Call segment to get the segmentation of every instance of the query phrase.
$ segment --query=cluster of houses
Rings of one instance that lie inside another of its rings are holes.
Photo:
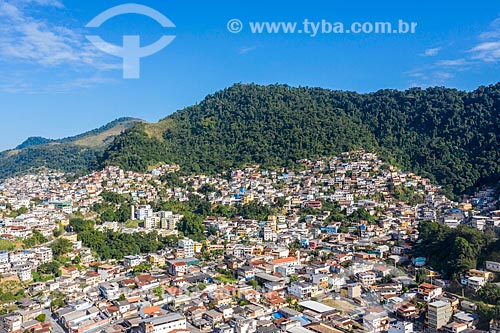
[[[126,172],[116,167],[109,167],[70,182],[60,173],[43,173],[6,179],[0,185],[0,238],[19,241],[30,237],[35,230],[52,239],[53,231],[67,224],[71,214],[77,211],[89,217],[96,216],[93,207],[102,200],[102,190],[130,196],[133,203],[129,217],[139,225],[130,227],[112,220],[96,225],[97,229],[131,233],[157,231],[163,235],[178,236],[177,245],[154,253],[131,253],[119,261],[99,261],[78,239],[75,233],[62,234],[74,245],[69,258],[79,257],[79,264],[62,266],[60,276],[48,281],[31,282],[39,264],[52,262],[52,251],[48,244],[27,249],[0,252],[0,271],[3,279],[17,279],[26,285],[28,298],[2,303],[7,312],[0,316],[0,332],[33,332],[62,331],[70,333],[117,332],[171,333],[188,332],[258,333],[277,332],[303,333],[378,332],[403,333],[445,331],[450,333],[475,332],[480,322],[475,304],[445,290],[448,284],[430,269],[424,283],[417,283],[417,269],[425,266],[426,258],[413,257],[410,250],[418,239],[418,222],[426,220],[436,221],[452,227],[465,224],[482,230],[499,225],[500,212],[495,209],[498,198],[492,189],[486,188],[460,203],[450,201],[427,179],[385,164],[374,154],[358,151],[316,161],[302,160],[300,171],[280,170],[263,170],[256,166],[232,172],[231,177],[197,175],[179,178],[182,184],[170,185],[162,180],[163,175],[178,171],[178,166],[162,166],[149,173]],[[256,204],[276,208],[274,213],[261,220],[238,217],[205,216],[203,224],[211,232],[203,242],[179,235],[177,225],[184,216],[168,211],[155,211],[150,203],[167,200],[187,201],[192,193],[207,200],[214,206],[224,206]],[[500,274],[500,263],[488,261],[483,270],[473,268],[461,281],[463,287],[476,291]],[[348,217],[359,210],[378,219],[354,219],[348,224],[336,218],[331,202]],[[413,202],[406,202],[394,194],[396,188],[413,193]],[[491,332],[499,328],[499,323],[491,321]],[[35,320],[43,313],[49,314],[45,320]]]

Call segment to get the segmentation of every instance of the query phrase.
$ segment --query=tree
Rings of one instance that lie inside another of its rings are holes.
[[[138,265],[134,267],[133,266],[133,270],[134,274],[137,274],[145,272],[150,271],[152,267],[150,263],[142,263]]]
[[[51,306],[53,310],[64,307],[65,306],[65,302],[63,294],[61,297],[61,295],[56,298],[54,298],[51,302]]]
[[[167,235],[163,240],[163,244],[164,244],[168,247],[174,247],[178,245],[178,240],[179,240],[178,236],[174,235]]]
[[[498,305],[500,302],[500,288],[495,285],[488,283],[487,283],[479,289],[478,293],[479,299],[483,301],[488,304],[494,305]]]
[[[196,215],[191,215],[189,216],[184,216],[181,220],[178,227],[179,231],[181,231],[183,235],[197,241],[202,240],[206,237],[202,234],[205,229],[203,225],[203,217]]]
[[[31,237],[24,240],[23,243],[25,248],[29,248],[48,242],[48,239],[44,236],[37,230],[34,230]]]
[[[7,240],[1,239],[0,240],[0,250],[9,251],[15,250],[16,246],[13,242]]]
[[[455,229],[451,229],[445,225],[434,222],[424,221],[419,223],[419,241],[414,248],[414,253],[418,256],[422,256],[427,257],[430,265],[444,274],[446,278],[457,277],[470,269],[476,267],[478,259],[482,257],[486,257],[491,251],[486,245],[488,236],[476,229],[464,226],[460,226]]]
[[[144,171],[160,162],[181,164],[182,173],[170,173],[163,176],[169,186],[185,185],[181,174],[194,173],[222,173],[230,176],[230,169],[255,164],[268,168],[279,166],[288,167],[297,166],[296,161],[305,158],[336,155],[343,151],[350,151],[363,147],[370,151],[378,151],[381,158],[439,183],[449,195],[472,191],[478,184],[494,184],[500,179],[500,133],[497,101],[500,88],[499,83],[467,92],[442,87],[414,88],[403,91],[388,89],[367,94],[283,85],[238,84],[208,96],[201,102],[174,113],[156,124],[137,124],[115,137],[102,153],[88,147],[81,147],[68,140],[60,140],[56,146],[43,139],[35,139],[13,154],[1,154],[0,159],[0,177],[44,166],[51,169],[74,172],[109,165],[116,165],[128,170]]]
[[[122,195],[118,193],[105,190],[103,191],[102,191],[100,195],[103,200],[108,203],[116,204],[120,204],[124,203],[127,199]]]
[[[98,254],[98,256],[104,259],[121,259],[126,255],[131,255],[141,253],[148,253],[155,252],[165,247],[165,244],[173,239],[167,240],[167,238],[160,237],[156,231],[148,233],[141,232],[132,234],[123,233],[111,231],[103,232],[93,229],[78,233],[78,238],[86,246]],[[143,269],[146,266],[142,266],[137,269]],[[150,265],[145,268],[150,269]]]
[[[348,220],[352,222],[359,222],[363,220],[366,221],[371,224],[375,223],[375,217],[370,214],[365,208],[362,208],[355,210],[352,214],[348,216]]]
[[[49,275],[60,276],[60,263],[56,261],[52,261],[48,263],[44,263],[39,266],[38,265],[37,272],[40,274]]]
[[[126,299],[125,295],[122,293],[121,293],[118,299],[118,301],[125,301]]]
[[[461,237],[456,237],[453,246],[453,255],[450,257],[455,266],[454,273],[455,275],[459,275],[464,273],[472,268],[475,268],[476,264],[476,260],[474,250],[466,239]]]
[[[252,279],[251,279],[246,283],[252,286],[254,288],[252,289],[257,289],[258,285],[259,285],[257,281],[258,280]]]
[[[422,284],[420,283],[426,282],[428,273],[427,269],[421,268],[416,271],[416,280],[417,284]]]
[[[73,231],[78,233],[84,231],[92,230],[94,226],[95,222],[90,220],[85,220],[82,218],[78,217],[76,218],[71,218],[69,224],[69,228]]]
[[[53,254],[56,260],[61,256],[65,255],[73,250],[73,244],[68,239],[62,238],[58,238],[60,239],[55,240],[50,246],[53,252]]]
[[[46,318],[46,314],[44,313],[43,313],[39,315],[34,319],[42,323],[45,322]]]
[[[155,288],[154,287],[153,291],[156,296],[161,299],[162,299],[162,298],[164,291],[163,287],[159,286]]]
[[[53,234],[55,238],[56,236],[56,238],[60,236],[64,233],[64,228],[61,222],[58,222],[58,226],[55,230],[54,228]]]
[[[124,223],[129,220],[131,209],[129,205],[122,204],[115,213],[116,221]]]
[[[81,263],[81,257],[79,253],[73,260],[73,262],[76,266],[77,265]]]

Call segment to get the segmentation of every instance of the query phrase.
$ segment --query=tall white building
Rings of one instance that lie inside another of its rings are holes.
[[[136,212],[136,219],[142,221],[149,217],[152,217],[153,215],[153,210],[150,205],[143,205],[139,206]]]
[[[428,313],[427,315],[428,325],[431,332],[436,332],[442,328],[443,326],[447,325],[451,318],[453,314],[452,308],[450,303],[446,301],[436,301],[428,304]]]
[[[180,239],[178,242],[178,247],[183,249],[184,251],[184,257],[186,258],[190,258],[194,257],[195,253],[194,248],[194,241],[188,238],[183,238],[185,239]]]

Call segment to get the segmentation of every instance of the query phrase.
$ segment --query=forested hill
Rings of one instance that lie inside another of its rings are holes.
[[[30,137],[14,149],[5,151],[0,153],[0,178],[7,177],[11,175],[32,171],[42,168],[46,168],[70,172],[85,171],[96,167],[97,156],[102,153],[106,146],[110,144],[114,138],[128,128],[138,123],[143,121],[139,119],[131,118],[119,118],[97,129],[92,130],[76,136],[59,139],[49,139],[41,137]]]
[[[387,161],[428,177],[440,183],[449,191],[463,193],[475,185],[498,181],[500,173],[500,83],[468,92],[445,88],[411,89],[405,91],[383,90],[369,94],[363,94],[314,88],[294,88],[284,85],[259,86],[238,84],[207,97],[200,103],[177,112],[155,124],[138,124],[116,137],[100,159],[100,166],[111,164],[134,170],[144,170],[158,162],[179,163],[187,172],[212,172],[253,163],[269,166],[291,165],[296,159],[336,154],[361,147],[376,152]]]

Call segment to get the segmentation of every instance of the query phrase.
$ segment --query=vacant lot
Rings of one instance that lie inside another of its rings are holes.
[[[327,305],[343,311],[344,312],[348,312],[352,310],[357,308],[357,306],[345,300],[341,299],[335,300],[337,299],[328,298],[326,298],[321,302]]]

